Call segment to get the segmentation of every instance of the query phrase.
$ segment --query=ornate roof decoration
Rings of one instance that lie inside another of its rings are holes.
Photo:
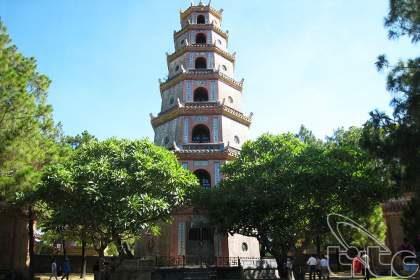
[[[191,5],[189,8],[184,11],[180,11],[180,16],[182,20],[189,16],[191,13],[196,12],[209,12],[213,15],[221,20],[222,18],[223,9],[217,10],[210,6],[210,2],[209,5],[204,5],[201,1],[198,6],[197,4],[196,6],[192,4]]]
[[[217,33],[222,37],[225,39],[228,39],[229,32],[227,30],[226,32],[217,26],[213,24],[194,24],[188,23],[187,25],[180,30],[178,31],[174,31],[174,39],[176,40],[178,37],[192,29],[193,30],[211,30]]]
[[[240,150],[234,148],[229,146],[227,146],[220,150],[211,150],[201,149],[203,150],[196,149],[192,150],[188,149],[182,149],[176,150],[174,151],[177,157],[181,160],[198,160],[203,159],[207,160],[211,159],[220,160],[232,160],[238,157],[239,157],[240,151]]]
[[[238,91],[242,91],[243,87],[243,79],[239,82],[231,78],[218,70],[212,69],[198,70],[194,69],[190,69],[184,73],[180,73],[163,82],[161,81],[160,87],[161,93],[167,89],[177,84],[181,81],[186,80],[220,80],[234,88],[238,90]]]
[[[178,105],[166,111],[162,112],[156,117],[151,119],[152,126],[156,127],[164,123],[174,119],[180,116],[199,115],[222,115],[230,118],[240,123],[249,127],[252,121],[252,116],[247,117],[240,112],[232,108],[218,102],[204,102],[202,103],[185,103],[181,105],[183,106]]]
[[[214,44],[190,44],[192,45],[187,45],[179,49],[172,54],[168,54],[167,57],[167,62],[169,63],[187,52],[198,52],[213,51],[234,63],[235,61],[235,55],[223,50]]]

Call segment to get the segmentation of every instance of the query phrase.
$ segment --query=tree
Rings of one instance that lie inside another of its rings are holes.
[[[349,131],[340,130],[326,142],[318,141],[307,141],[308,137],[295,136],[291,134],[271,135],[265,134],[253,142],[249,141],[245,143],[238,159],[226,164],[223,169],[225,177],[219,188],[203,192],[197,201],[198,206],[207,211],[211,221],[217,225],[219,230],[230,233],[237,233],[256,237],[264,249],[276,258],[279,271],[283,271],[283,264],[289,250],[305,248],[307,241],[315,241],[319,252],[321,240],[329,231],[326,221],[326,216],[331,213],[347,214],[350,218],[369,216],[387,193],[389,185],[385,172],[381,165],[359,147],[353,138],[360,136],[360,130],[353,129]],[[312,135],[306,131],[304,135]]]
[[[386,163],[396,182],[401,192],[415,192],[414,197],[420,197],[420,57],[412,58],[405,61],[401,61],[391,66],[384,54],[378,57],[377,67],[379,71],[387,70],[387,89],[393,96],[391,103],[393,110],[392,117],[376,110],[370,113],[371,117],[364,126],[362,145],[371,153]],[[390,0],[390,9],[385,21],[385,26],[388,30],[388,34],[391,39],[396,39],[402,36],[408,36],[415,45],[420,39],[420,5],[418,0]],[[416,229],[418,235],[420,231],[420,223],[414,224],[407,218],[411,215],[413,221],[418,221],[412,212],[416,199],[404,210],[402,223],[406,234],[415,234],[407,228]]]
[[[387,88],[394,96],[391,102],[394,111],[392,116],[389,116],[384,113],[377,111],[370,112],[371,118],[365,123],[364,128],[362,145],[375,156],[385,161],[394,175],[396,181],[402,190],[414,189],[419,187],[420,181],[420,58],[411,59],[406,62],[400,62],[388,73]]]
[[[389,196],[393,188],[385,166],[360,147],[359,143],[361,135],[361,128],[352,127],[348,130],[340,129],[336,130],[333,136],[327,138],[327,142],[320,142],[312,141],[300,156],[299,161],[299,177],[307,198],[304,202],[307,213],[308,224],[306,232],[306,239],[314,242],[319,256],[321,252],[321,246],[328,238],[330,231],[326,221],[327,214],[339,213],[357,220],[367,221],[375,213],[375,209],[383,199]],[[372,233],[383,234],[379,230]],[[357,236],[352,236],[353,240]]]
[[[385,25],[388,29],[388,34],[389,38],[394,39],[401,37],[399,36],[408,35],[411,39],[414,44],[420,40],[420,12],[419,14],[420,6],[418,0],[389,0],[390,6],[389,12],[385,20]]]
[[[91,245],[88,241],[87,233],[85,227],[76,224],[71,227],[67,224],[61,222],[59,217],[51,215],[50,211],[42,212],[46,210],[45,205],[37,204],[44,206],[37,209],[40,213],[38,221],[38,227],[44,231],[42,239],[46,244],[48,240],[54,242],[60,241],[62,245],[64,257],[66,257],[66,240],[79,241],[82,247],[81,258],[82,256],[81,265],[81,279],[84,275],[86,263],[86,246]],[[75,136],[68,136],[62,137],[60,145],[64,155],[61,160],[63,162],[70,157],[73,152],[84,144],[97,139],[87,131],[83,131],[82,133]],[[55,212],[56,215],[59,212],[67,211],[67,205],[64,203],[56,206],[60,206],[64,209]],[[38,193],[34,195],[33,200],[36,201]],[[52,200],[57,198],[51,197]],[[53,237],[55,238],[48,238]]]
[[[387,74],[387,89],[393,96],[391,103],[393,110],[392,117],[376,110],[370,113],[371,117],[364,125],[363,145],[370,152],[387,163],[394,175],[396,181],[403,191],[409,189],[414,189],[419,186],[420,178],[420,57],[398,62],[392,67],[384,55],[380,55],[377,64],[378,71],[390,69]],[[412,39],[414,44],[420,40],[420,6],[417,0],[390,0],[390,9],[385,21],[385,25],[388,29],[390,39],[395,39],[405,35]]]
[[[33,229],[35,214],[31,204],[20,204],[22,196],[31,193],[35,185],[39,182],[44,166],[57,160],[60,156],[60,150],[57,144],[60,134],[60,128],[54,124],[52,117],[52,108],[47,102],[47,94],[50,81],[46,76],[37,72],[36,59],[23,56],[11,42],[3,23],[0,19],[0,201],[6,201],[9,206],[15,206],[17,211],[24,211],[28,218],[29,252],[30,261],[34,254],[34,240]],[[32,261],[29,262],[30,274],[32,271]]]
[[[211,189],[209,193],[204,190],[197,202],[197,208],[207,210],[210,220],[217,226],[219,231],[232,234],[236,233],[256,237],[264,250],[274,256],[281,272],[288,251],[297,241],[299,232],[304,229],[307,222],[303,215],[303,208],[299,186],[295,184],[297,175],[296,171],[298,167],[295,159],[305,148],[305,144],[291,134],[275,135],[264,134],[253,142],[249,141],[244,144],[239,158],[225,164],[223,171],[225,178],[221,183],[220,187]]]
[[[176,158],[172,153],[145,140],[134,141],[111,139],[104,141],[100,141],[93,139],[77,148],[66,162],[49,167],[44,174],[42,182],[37,191],[40,207],[44,207],[46,215],[44,225],[52,229],[58,226],[63,227],[67,230],[78,230],[82,228],[100,256],[104,255],[105,248],[112,242],[117,246],[120,255],[127,255],[125,240],[139,237],[146,231],[156,231],[158,222],[169,218],[173,211],[189,203],[189,199],[199,185],[194,175],[180,166]]]
[[[27,58],[20,54],[8,35],[4,25],[0,20],[0,198],[12,201],[16,198],[16,193],[31,189],[38,181],[41,173],[39,172],[45,164],[52,161],[56,155],[57,148],[55,144],[59,131],[54,125],[52,117],[52,107],[47,104],[47,93],[50,81],[46,76],[38,73],[36,67],[36,62],[34,58]]]
[[[386,237],[386,226],[381,205],[376,205],[371,214],[366,216],[358,217],[360,218],[355,221],[362,226],[370,233],[374,235],[377,240],[384,242]],[[368,246],[377,246],[377,243],[369,238],[367,235],[359,231],[352,231],[350,228],[349,231],[351,234],[351,238],[346,240],[352,240],[351,245],[360,248],[365,248]]]

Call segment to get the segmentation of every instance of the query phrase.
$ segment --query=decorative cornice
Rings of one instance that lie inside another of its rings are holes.
[[[186,24],[182,29],[178,31],[174,31],[174,39],[175,41],[178,37],[187,32],[190,30],[211,30],[217,33],[225,39],[227,40],[228,38],[228,32],[223,31],[222,29],[217,26],[213,24]]]
[[[232,160],[238,158],[239,156],[240,151],[237,149],[227,146],[222,150],[218,151],[196,150],[175,150],[174,152],[178,159],[181,160],[201,160],[199,159],[208,160]]]
[[[209,12],[220,20],[222,19],[222,16],[223,10],[217,10],[212,7],[209,5],[200,5],[194,6],[192,4],[189,8],[184,11],[180,11],[180,16],[182,20],[189,16],[191,13],[196,12]]]
[[[161,93],[167,89],[177,84],[181,81],[186,80],[220,80],[241,92],[242,92],[244,79],[239,82],[228,76],[218,70],[211,69],[201,70],[191,69],[184,72],[180,72],[179,74],[172,77],[164,82],[160,82],[160,89]]]
[[[167,62],[168,64],[177,58],[188,52],[197,52],[210,51],[215,52],[233,63],[235,62],[235,55],[223,50],[214,44],[191,44],[193,45],[188,45],[181,48],[175,51],[173,54],[167,55]]]
[[[186,103],[181,105],[176,106],[167,111],[161,113],[156,117],[151,117],[151,123],[154,128],[159,126],[180,116],[203,115],[221,115],[225,116],[242,124],[248,127],[251,125],[252,120],[251,116],[247,117],[240,112],[232,108],[220,103],[216,102],[208,102],[202,103],[196,102],[198,103]]]

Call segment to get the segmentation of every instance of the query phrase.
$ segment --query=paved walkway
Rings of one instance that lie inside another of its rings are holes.
[[[48,274],[36,274],[35,277],[35,279],[40,280],[49,280],[50,275]],[[69,280],[81,280],[80,275],[81,274],[71,274],[69,278]],[[85,280],[92,280],[94,279],[93,274],[88,274],[85,278]],[[61,280],[61,277],[56,277],[60,280]],[[55,280],[55,278],[51,278],[53,279]]]

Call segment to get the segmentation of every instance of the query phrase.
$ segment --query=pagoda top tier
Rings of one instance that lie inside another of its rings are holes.
[[[205,6],[201,0],[198,5],[194,5],[192,2],[190,7],[183,11],[181,9],[180,14],[181,24],[183,28],[186,24],[197,23],[197,17],[201,14],[205,15],[207,24],[214,24],[220,26],[220,21],[221,23],[222,17],[223,9],[217,10],[212,7],[211,7],[210,3],[211,1],[206,5]]]

